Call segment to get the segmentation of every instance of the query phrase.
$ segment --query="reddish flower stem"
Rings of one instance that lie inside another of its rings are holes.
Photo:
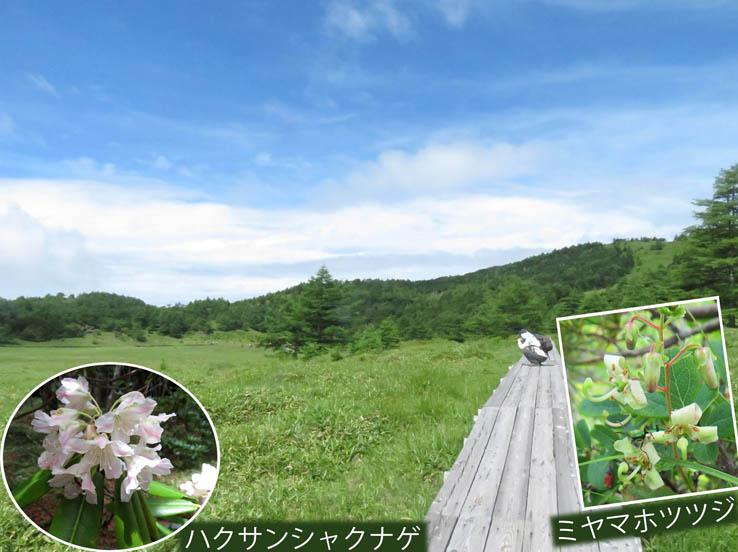
[[[658,326],[650,321],[644,317],[640,315],[635,315],[631,318],[630,322],[633,323],[636,319],[640,320],[644,322],[652,327],[657,330],[660,330],[659,326]]]
[[[674,358],[673,358],[667,363],[666,364],[666,368],[669,368],[681,355],[687,351],[692,349],[699,348],[700,346],[696,344],[690,344],[681,349]]]

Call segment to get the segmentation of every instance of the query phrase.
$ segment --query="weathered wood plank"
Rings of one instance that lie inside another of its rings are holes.
[[[518,404],[519,407],[535,408],[536,398],[538,390],[539,375],[541,370],[548,369],[546,368],[542,368],[536,365],[530,365],[528,368],[528,374],[524,381],[523,388]]]
[[[515,378],[510,389],[501,405],[501,408],[517,408],[525,386],[527,382],[530,371],[530,366],[519,362],[514,365],[513,366],[512,370],[515,370]]]
[[[512,366],[479,413],[471,432],[426,517],[429,524],[429,551],[434,552],[526,551],[607,552],[620,551],[641,552],[640,539],[623,539],[563,547],[552,547],[550,519],[551,515],[579,512],[581,508],[575,460],[571,436],[569,408],[566,396],[566,383],[558,351],[554,349],[543,367],[529,365],[523,358]]]
[[[523,538],[525,517],[527,480],[529,476],[531,452],[533,436],[533,426],[534,408],[518,407],[504,471],[498,491],[490,529],[485,548],[485,552],[496,552],[517,551],[521,550]]]
[[[429,551],[444,550],[458,519],[459,513],[468,493],[491,435],[499,413],[500,408],[482,408],[472,433],[478,428],[478,438],[467,440],[461,454],[447,475],[444,484],[433,502],[426,518],[431,529],[429,541]]]
[[[564,372],[562,367],[559,363],[554,366],[550,366],[550,370],[552,397],[552,407],[567,409],[569,408],[566,391],[566,381]]]
[[[447,547],[447,551],[470,552],[483,551],[494,509],[496,497],[508,455],[508,449],[515,421],[516,410],[511,408],[505,408],[501,410],[467,498],[459,515],[459,519]]]
[[[557,503],[559,514],[566,514],[581,511],[581,505],[577,480],[576,466],[573,460],[571,436],[569,425],[568,412],[560,408],[553,408],[554,438],[554,450],[556,469]]]
[[[497,387],[487,401],[484,406],[487,407],[501,406],[509,391],[517,374],[517,371],[512,369],[514,365],[509,367],[507,373],[500,381]]]
[[[556,468],[554,455],[552,410],[548,408],[536,408],[535,413],[535,419],[528,485],[523,550],[546,552],[553,550],[552,533],[549,517],[557,510],[556,485]],[[543,376],[547,371],[545,367],[541,372]]]
[[[536,408],[552,409],[552,394],[551,385],[552,367],[544,367],[540,369],[537,387],[538,387],[536,402]]]

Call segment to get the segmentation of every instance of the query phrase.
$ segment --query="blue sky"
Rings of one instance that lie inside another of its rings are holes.
[[[369,0],[330,0],[321,2],[224,1],[213,7],[180,2],[4,3],[0,10],[0,257],[1,297],[102,290],[133,295],[158,305],[219,295],[233,300],[261,294],[306,280],[323,262],[338,278],[424,278],[461,273],[575,243],[646,235],[670,238],[693,222],[691,200],[710,196],[715,175],[738,161],[738,3],[716,1],[544,0]]]

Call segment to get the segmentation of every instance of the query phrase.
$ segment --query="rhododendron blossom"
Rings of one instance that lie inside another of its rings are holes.
[[[217,468],[207,463],[203,463],[201,473],[194,473],[190,481],[180,485],[180,489],[189,496],[200,498],[206,496],[214,488],[218,474]]]
[[[90,392],[87,380],[81,376],[75,379],[65,377],[55,395],[64,406],[48,414],[39,410],[35,412],[31,425],[35,431],[46,434],[43,443],[44,451],[38,459],[39,468],[51,470],[53,477],[48,481],[51,487],[63,488],[65,497],[73,498],[84,492],[87,501],[96,505],[98,498],[92,478],[96,472],[102,472],[107,479],[119,479],[125,472],[125,480],[121,487],[121,501],[128,502],[135,491],[141,489],[147,490],[154,475],[167,475],[172,468],[171,462],[158,456],[161,445],[149,447],[160,442],[162,431],[160,424],[176,414],[152,415],[157,402],[137,391],[130,392],[118,399],[109,412],[104,414]],[[76,455],[79,460],[68,466]]]

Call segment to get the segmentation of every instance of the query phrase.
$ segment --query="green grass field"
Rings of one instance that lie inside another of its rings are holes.
[[[213,418],[220,441],[222,470],[215,493],[199,519],[351,519],[422,519],[441,485],[444,471],[450,468],[472,426],[474,416],[519,354],[512,339],[488,339],[458,343],[443,340],[404,343],[397,349],[377,354],[355,355],[333,362],[326,356],[303,362],[254,347],[248,333],[188,337],[182,340],[157,337],[142,345],[105,334],[34,345],[0,347],[0,375],[5,385],[0,413],[6,421],[20,400],[38,383],[62,370],[86,363],[116,361],[145,365],[173,377],[197,396]],[[0,550],[64,550],[29,526],[4,493],[0,502]],[[733,550],[738,531],[733,527],[669,535],[646,542],[646,550]],[[738,362],[738,331],[728,331],[729,359]],[[169,542],[154,546],[153,550],[170,550],[173,545]]]
[[[106,335],[41,344],[0,348],[0,373],[6,385],[0,413],[5,420],[25,394],[43,380],[64,369],[90,362],[117,361],[145,365],[173,377],[196,395],[213,418],[220,441],[222,467],[219,484],[200,519],[422,519],[441,484],[444,471],[451,466],[473,424],[473,417],[519,354],[512,340],[489,339],[460,344],[447,341],[408,343],[386,353],[351,356],[333,363],[326,356],[302,362],[254,347],[247,334],[188,338],[179,340],[160,338],[141,346]],[[0,506],[0,550],[40,550],[63,549],[31,529],[4,494]]]

